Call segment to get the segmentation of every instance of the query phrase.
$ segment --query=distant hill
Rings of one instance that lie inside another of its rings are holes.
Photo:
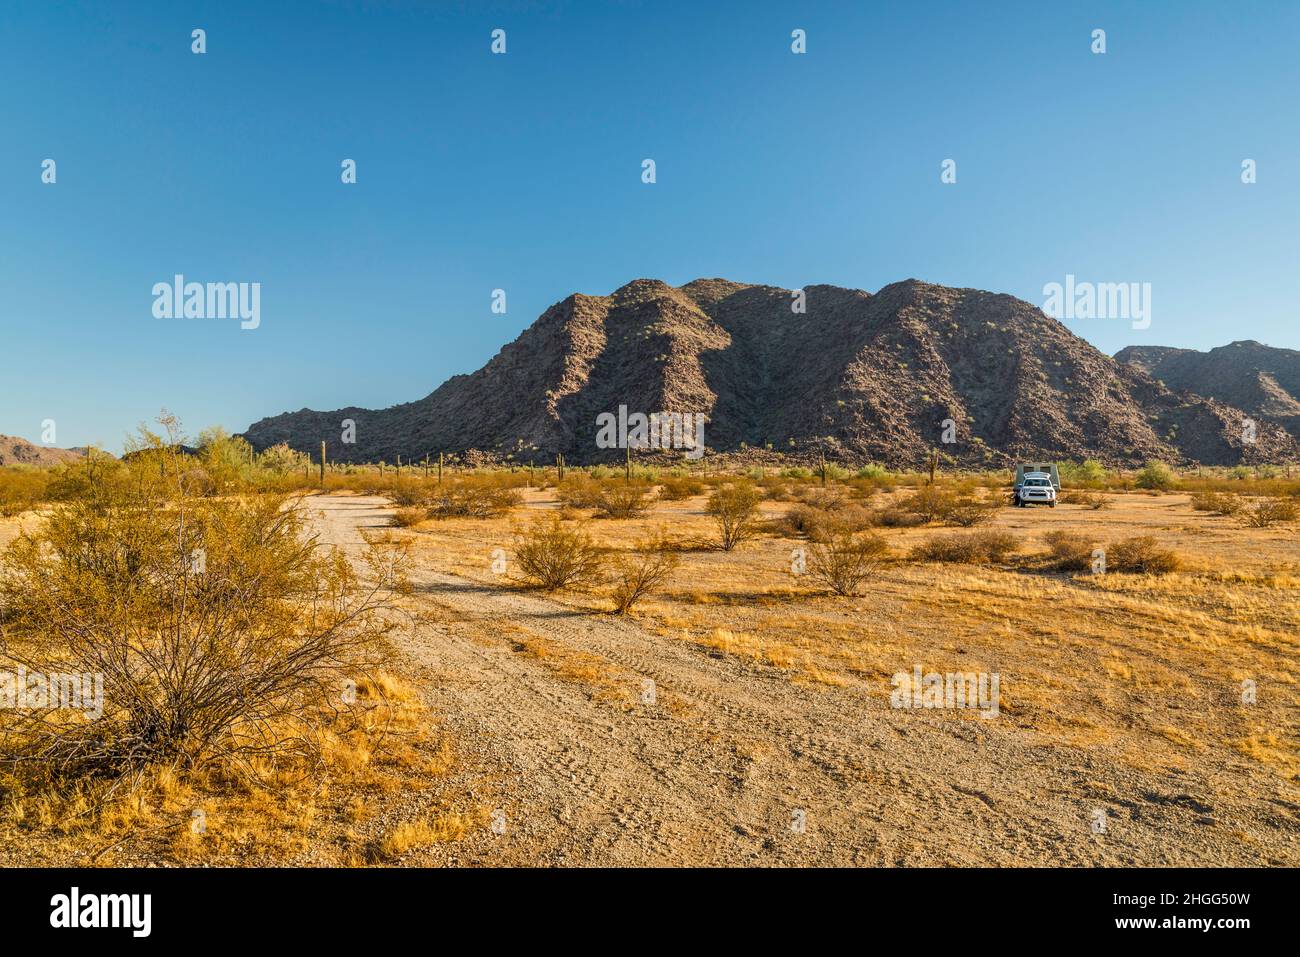
[[[1139,366],[1109,358],[1033,305],[1008,295],[939,286],[911,279],[868,292],[825,285],[806,286],[806,313],[793,312],[791,290],[705,278],[680,287],[641,278],[606,296],[571,295],[550,308],[476,373],[454,376],[423,399],[386,409],[302,410],[259,420],[244,435],[259,450],[279,442],[316,454],[323,439],[334,460],[375,461],[478,450],[498,459],[547,461],[559,451],[572,463],[617,459],[624,453],[596,448],[596,417],[624,405],[630,410],[706,413],[705,443],[712,450],[767,449],[809,458],[820,449],[836,461],[879,461],[894,467],[919,467],[934,446],[965,465],[1003,465],[1020,457],[1097,458],[1109,463],[1133,463],[1155,457],[1171,461],[1235,464],[1247,459],[1290,460],[1300,456],[1296,440],[1274,424],[1262,424],[1254,447],[1242,444],[1242,410],[1216,398],[1172,392]],[[355,421],[356,443],[340,442],[344,419]],[[941,444],[945,419],[955,423],[956,443]]]
[[[1184,390],[1234,406],[1257,418],[1273,420],[1283,425],[1294,436],[1300,439],[1300,351],[1270,347],[1252,340],[1243,340],[1203,352],[1193,350],[1147,346],[1127,347],[1116,354],[1115,360],[1137,366],[1173,390]]]
[[[77,461],[85,456],[85,449],[62,449],[36,445],[22,438],[0,435],[0,466],[23,464],[42,466],[54,465],[64,462]]]

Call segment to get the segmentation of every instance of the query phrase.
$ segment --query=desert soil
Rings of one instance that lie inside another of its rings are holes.
[[[1138,761],[1103,743],[1083,747],[1051,739],[1006,716],[984,721],[969,713],[894,709],[876,686],[797,682],[777,666],[668,637],[645,621],[594,613],[559,599],[444,570],[435,522],[414,554],[410,623],[396,638],[403,673],[415,682],[457,749],[457,784],[497,822],[474,828],[460,841],[421,850],[401,863],[499,865],[1259,865],[1300,863],[1295,790],[1286,776],[1262,772],[1244,756],[1217,748],[1181,765]],[[388,527],[391,507],[375,496],[320,496],[308,500],[323,541],[357,551],[364,532]],[[1108,821],[1104,834],[1092,831],[1098,808]],[[869,601],[861,626],[872,626]]]

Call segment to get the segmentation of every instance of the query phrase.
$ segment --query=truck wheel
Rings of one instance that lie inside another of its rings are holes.
[[[1051,508],[1055,508],[1056,506],[1056,502],[1057,501],[1053,500],[1049,503]]]

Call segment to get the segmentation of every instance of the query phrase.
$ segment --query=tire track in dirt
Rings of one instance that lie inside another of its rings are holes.
[[[458,740],[458,748],[491,783],[511,822],[503,835],[475,834],[456,845],[458,862],[487,864],[997,864],[1208,863],[1196,846],[1171,847],[1169,822],[1147,814],[1103,845],[1090,835],[1077,779],[1102,774],[1091,754],[1046,747],[1013,725],[890,709],[886,699],[851,688],[797,686],[777,669],[713,652],[684,640],[657,635],[626,619],[582,613],[535,593],[492,587],[417,563],[410,573],[419,620],[395,639],[414,670],[428,677],[421,690]],[[357,496],[308,499],[322,542],[356,551],[363,531],[385,528],[392,511],[381,498]],[[546,661],[517,651],[516,630],[544,639],[562,652],[597,657],[626,685],[631,704],[602,700],[592,685],[559,677]],[[680,713],[638,702],[640,679],[652,678],[660,698],[675,696],[688,706]],[[791,828],[797,811],[806,813],[806,834]]]

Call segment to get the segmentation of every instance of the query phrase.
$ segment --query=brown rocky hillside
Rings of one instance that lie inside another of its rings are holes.
[[[61,449],[37,445],[18,437],[0,435],[0,466],[18,465],[22,464],[38,466],[47,466],[77,460],[85,456],[84,450]]]
[[[287,413],[254,423],[244,435],[258,450],[281,441],[314,453],[323,439],[333,460],[386,461],[476,450],[502,460],[548,462],[559,451],[572,463],[619,459],[623,452],[596,449],[596,416],[625,404],[630,411],[704,412],[706,445],[712,451],[767,450],[809,459],[822,449],[833,460],[918,467],[934,446],[959,463],[999,465],[1024,457],[1097,458],[1112,463],[1159,459],[1217,464],[1297,458],[1297,441],[1271,422],[1261,425],[1256,446],[1242,447],[1241,410],[1211,398],[1173,392],[1138,367],[1109,358],[1031,304],[1011,296],[905,280],[872,293],[823,285],[806,287],[806,314],[792,312],[790,290],[707,278],[678,287],[642,278],[606,296],[572,295],[553,306],[478,372],[452,377],[424,399],[382,410],[351,409]],[[356,444],[340,442],[344,419],[356,421]],[[956,443],[940,443],[946,419],[956,423]]]
[[[1255,341],[1238,341],[1205,352],[1164,347],[1128,347],[1116,354],[1115,360],[1137,366],[1175,391],[1186,390],[1239,408],[1253,416],[1278,422],[1300,439],[1300,351],[1269,347]]]

